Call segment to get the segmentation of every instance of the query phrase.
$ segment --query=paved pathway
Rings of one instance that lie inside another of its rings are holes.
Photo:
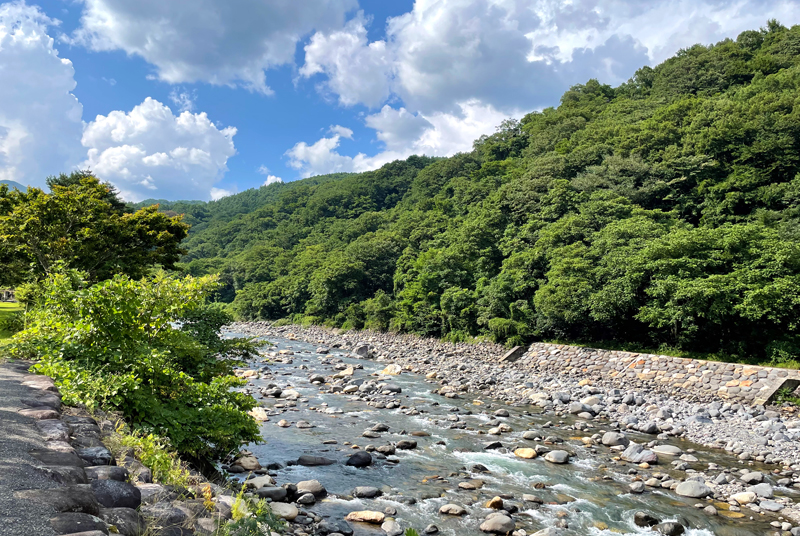
[[[59,485],[34,468],[39,463],[27,454],[32,449],[44,447],[44,443],[34,424],[34,420],[17,413],[23,407],[19,399],[32,396],[38,391],[22,384],[26,380],[28,364],[19,362],[0,363],[0,536],[48,536],[56,535],[48,523],[53,511],[31,502],[13,498],[14,492],[19,490],[53,488]]]

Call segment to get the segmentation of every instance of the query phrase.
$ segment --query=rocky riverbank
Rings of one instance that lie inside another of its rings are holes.
[[[188,472],[186,487],[154,483],[152,471],[130,450],[121,447],[117,430],[120,417],[100,412],[90,414],[82,409],[64,406],[57,388],[49,377],[25,373],[31,364],[17,361],[0,365],[14,375],[4,381],[3,390],[9,392],[18,385],[21,396],[12,402],[22,426],[41,438],[40,444],[13,460],[17,467],[10,468],[12,473],[23,467],[25,476],[11,480],[3,479],[4,491],[10,498],[2,503],[10,512],[4,512],[0,534],[9,536],[42,535],[99,536],[113,534],[128,536],[160,536],[215,535],[219,526],[230,520],[235,499],[231,491],[210,483],[200,473]],[[0,464],[10,463],[10,447],[0,452]],[[19,439],[7,435],[11,431],[2,427],[5,442],[12,443]]]
[[[314,343],[320,360],[331,350],[387,364],[380,378],[354,381],[341,363],[338,373],[309,378],[320,391],[357,397],[378,409],[399,409],[408,413],[399,397],[379,381],[398,373],[422,375],[442,401],[476,397],[504,402],[508,408],[533,406],[552,419],[554,428],[569,430],[587,449],[609,456],[610,463],[628,467],[628,491],[633,494],[667,490],[680,497],[698,499],[697,507],[709,516],[771,518],[777,534],[800,534],[800,512],[796,500],[800,484],[800,422],[791,408],[768,408],[712,399],[700,401],[694,393],[687,397],[619,379],[565,376],[557,374],[534,374],[519,363],[497,363],[506,350],[498,345],[452,344],[410,336],[364,332],[339,333],[320,328],[273,327],[266,323],[241,323],[230,326],[231,332]],[[514,445],[517,457],[550,455],[550,463],[569,458],[571,449],[550,447],[546,431],[530,431],[531,446]],[[678,439],[692,441],[720,453],[712,463],[704,455],[668,444]],[[501,408],[494,414],[499,420],[482,433],[496,437],[499,448],[506,448],[502,417],[509,412]],[[259,390],[261,398],[286,398],[287,386]],[[298,409],[281,405],[263,413],[264,419]],[[400,442],[373,450],[373,455],[391,456]],[[658,459],[671,456],[670,471],[656,471]],[[304,423],[281,419],[286,426],[302,427]],[[283,360],[285,356],[275,353],[271,359]],[[289,393],[290,402],[300,398]],[[450,425],[466,427],[457,420]]]

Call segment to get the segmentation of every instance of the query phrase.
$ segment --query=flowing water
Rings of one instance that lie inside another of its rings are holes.
[[[655,534],[632,523],[635,511],[644,511],[664,521],[682,521],[693,536],[730,536],[763,535],[775,530],[767,524],[775,517],[758,516],[744,508],[745,520],[708,515],[693,506],[702,500],[678,497],[673,491],[648,489],[643,495],[628,493],[631,464],[616,464],[610,459],[614,454],[604,447],[588,448],[577,438],[604,430],[599,422],[591,431],[564,430],[567,424],[533,406],[512,407],[478,396],[451,400],[429,392],[436,387],[420,375],[403,372],[390,381],[403,389],[397,400],[405,407],[418,409],[420,415],[406,415],[407,409],[377,409],[350,395],[322,393],[307,380],[312,371],[328,376],[335,372],[331,365],[320,364],[322,359],[333,358],[364,367],[353,376],[357,381],[383,369],[387,364],[352,358],[333,347],[327,357],[316,354],[314,345],[298,341],[269,338],[276,346],[269,350],[293,350],[292,363],[266,362],[270,375],[251,381],[250,388],[262,406],[284,412],[262,424],[263,444],[248,446],[264,465],[278,461],[284,467],[275,472],[278,483],[317,479],[328,489],[328,497],[307,509],[323,517],[339,520],[352,511],[397,508],[396,518],[402,528],[413,527],[419,531],[434,523],[444,535],[479,535],[479,524],[490,511],[482,505],[497,494],[520,508],[512,519],[529,534],[562,520],[569,524],[563,535]],[[575,453],[568,465],[554,465],[541,459],[519,459],[512,454],[515,447],[538,445],[521,437],[527,429],[564,439],[564,445],[550,447]],[[350,445],[380,445],[412,438],[419,444],[415,450],[397,450],[398,464],[378,459],[372,467],[357,469],[341,463],[354,451]],[[674,443],[685,451],[694,448],[701,462],[689,464],[700,472],[712,461],[724,467],[740,467],[734,458],[721,452],[710,452],[695,444],[675,439]],[[296,389],[303,397],[294,404],[283,399],[262,398],[256,389],[271,383]],[[509,417],[500,419],[514,430],[499,437],[478,433],[501,406],[511,412]],[[323,456],[338,461],[335,465],[310,467],[286,464],[304,454]],[[376,499],[351,499],[355,486],[372,486],[383,490],[383,497]],[[470,514],[462,518],[438,515],[439,506],[452,502],[466,508]],[[668,457],[645,473],[662,472],[679,479],[687,474],[673,470]],[[379,422],[391,427],[376,440],[360,437],[363,432]],[[383,534],[379,527],[351,522],[356,535]],[[278,420],[307,421],[314,427],[307,429],[277,427]],[[458,488],[459,481],[482,480],[482,488],[468,491]],[[485,443],[499,439],[509,451],[484,450]],[[545,502],[542,506],[521,500],[523,494],[537,495]],[[450,428],[454,414],[472,430]],[[653,436],[627,434],[636,442],[651,441]],[[471,471],[476,463],[487,467],[488,473]],[[411,437],[410,432],[428,432],[429,436]],[[253,363],[253,368],[265,367],[265,363]],[[554,426],[543,428],[549,420]],[[537,482],[546,486],[536,490]]]

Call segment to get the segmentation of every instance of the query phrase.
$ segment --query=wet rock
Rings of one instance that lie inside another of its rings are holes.
[[[429,524],[429,525],[425,527],[424,532],[426,534],[435,534],[439,532],[439,528],[435,525],[433,524]]]
[[[298,493],[311,493],[317,497],[322,497],[327,494],[327,490],[321,485],[319,481],[315,480],[304,481],[298,482],[296,486]]]
[[[646,450],[642,445],[634,443],[630,443],[621,456],[622,460],[637,464],[644,463],[655,464],[658,462],[658,458],[657,454],[650,450]]]
[[[666,536],[679,536],[685,534],[685,528],[680,524],[676,522],[665,522],[657,524],[653,528],[654,530]]]
[[[558,464],[565,464],[569,462],[570,458],[569,453],[563,450],[554,450],[545,454],[544,457],[545,460],[551,463]]]
[[[372,465],[373,461],[372,456],[368,452],[362,451],[357,451],[348,458],[345,465],[361,468],[366,467]]]
[[[633,493],[640,494],[644,492],[645,488],[645,483],[641,481],[634,481],[636,482],[632,482],[629,486],[629,490]]]
[[[498,496],[496,496],[491,499],[485,503],[484,507],[498,510],[502,510],[504,505],[502,498]]]
[[[376,511],[365,510],[361,511],[350,512],[345,518],[346,521],[376,524],[382,524],[386,517],[384,513]]]
[[[417,442],[414,440],[399,440],[395,445],[396,449],[408,450],[417,448]]]
[[[768,500],[763,500],[759,502],[759,507],[764,510],[771,512],[777,512],[783,509],[784,505],[781,504],[774,501]]]
[[[238,458],[234,461],[232,465],[241,467],[245,472],[249,472],[254,471],[261,469],[261,466],[256,457],[252,456],[243,456]]]
[[[774,492],[773,488],[770,484],[766,483],[762,483],[751,487],[748,491],[754,492],[758,497],[770,499],[774,497]]]
[[[749,472],[741,476],[741,480],[746,483],[751,485],[756,484],[763,482],[764,477],[762,473],[757,471]]]
[[[119,507],[128,508],[138,508],[141,503],[141,493],[139,489],[133,485],[127,482],[121,482],[114,480],[94,480],[90,484],[92,490],[99,503],[107,508],[115,508]]]
[[[306,505],[311,505],[315,503],[316,499],[313,493],[304,493],[298,497],[295,501],[297,504]]]
[[[261,498],[269,499],[275,502],[281,502],[286,500],[288,494],[286,489],[282,487],[262,487],[256,491],[256,495]]]
[[[275,480],[271,476],[265,475],[248,479],[243,483],[245,488],[258,490],[266,486],[272,486],[275,484]]]
[[[493,441],[485,444],[484,445],[484,450],[494,450],[498,449],[503,448],[503,446],[501,442],[497,441]]]
[[[505,515],[498,515],[486,519],[480,526],[480,530],[484,532],[496,534],[508,534],[516,529],[515,524],[511,518]]]
[[[357,486],[353,492],[353,496],[357,498],[374,498],[381,495],[381,491],[377,488],[368,486]]]
[[[146,525],[144,518],[135,510],[130,508],[104,508],[100,510],[99,517],[108,524],[116,527],[119,534],[123,536],[140,536],[145,533]]]
[[[734,500],[741,505],[745,505],[750,504],[756,501],[757,495],[753,492],[742,492],[732,495],[730,498]]]
[[[676,487],[675,492],[681,496],[695,498],[703,498],[713,494],[712,490],[702,482],[694,481],[683,481]]]
[[[535,449],[531,448],[518,448],[513,451],[516,457],[527,459],[532,459],[537,457],[538,455]]]
[[[641,511],[637,511],[634,515],[634,525],[641,527],[651,527],[657,525],[660,521],[655,517],[651,515]]]
[[[319,456],[305,455],[301,455],[297,461],[297,465],[308,466],[324,466],[331,465],[335,463],[335,461],[324,457]]]
[[[458,516],[462,516],[467,513],[466,509],[461,506],[455,504],[449,503],[444,505],[439,508],[439,514]]]

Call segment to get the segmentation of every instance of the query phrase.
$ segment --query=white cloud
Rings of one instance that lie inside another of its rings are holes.
[[[257,171],[260,174],[266,176],[266,180],[263,184],[263,186],[267,186],[274,183],[281,183],[283,182],[282,178],[271,174],[269,168],[263,165],[261,165]]]
[[[327,77],[325,88],[338,96],[339,103],[346,106],[361,103],[374,107],[378,106],[389,97],[389,79],[392,67],[392,59],[384,41],[368,43],[366,27],[368,21],[360,11],[343,29],[328,34],[317,32],[305,48],[305,63],[300,70],[300,74],[306,77],[319,73],[325,73]]]
[[[196,90],[191,92],[183,90],[181,91],[174,87],[170,93],[169,98],[180,112],[187,111],[192,112],[195,108],[195,102],[197,97]]]
[[[314,30],[326,31],[342,27],[346,13],[357,7],[357,0],[306,0],[299,2],[288,0],[138,0],[82,0],[84,7],[80,27],[71,41],[85,44],[97,51],[123,50],[130,55],[139,56],[155,67],[157,78],[172,84],[202,81],[218,85],[240,85],[266,94],[271,93],[264,71],[270,68],[293,63],[297,41]]]
[[[458,112],[458,104],[476,99],[501,110],[534,109],[555,104],[566,87],[595,77],[612,85],[625,81],[643,64],[661,62],[681,48],[698,42],[709,43],[761,26],[770,18],[776,18],[785,24],[800,22],[797,0],[649,0],[417,0],[410,12],[388,20],[385,39],[368,43],[364,16],[356,16],[343,29],[316,32],[306,49],[305,64],[299,72],[304,76],[324,75],[324,89],[338,95],[341,104],[350,105],[359,102],[374,108],[394,93],[409,110]]]
[[[228,196],[233,195],[236,191],[223,189],[215,187],[211,187],[210,194],[211,199],[215,201]]]
[[[329,132],[336,135],[340,136],[344,138],[352,139],[353,135],[353,131],[349,128],[338,125],[334,125],[329,128]]]
[[[352,137],[352,130],[343,128],[344,132],[331,128],[332,136],[322,138],[310,145],[304,142],[298,143],[285,153],[289,158],[289,166],[300,171],[302,177],[337,172],[359,172],[375,169],[389,162],[415,154],[433,156],[446,156],[471,149],[473,141],[481,135],[493,131],[508,115],[492,107],[473,100],[459,104],[459,111],[454,113],[437,112],[427,115],[409,113],[405,108],[395,109],[387,105],[378,113],[367,116],[365,122],[371,128],[375,129],[377,138],[383,142],[386,147],[372,157],[360,152],[354,157],[340,154],[339,149],[342,139]]]
[[[52,39],[47,33],[47,27],[58,23],[43,14],[37,7],[18,2],[0,4],[0,71],[3,75],[0,85],[0,178],[43,187],[45,176],[70,171],[80,162],[83,152],[79,142],[83,126],[81,120],[82,106],[72,93],[76,85],[73,66],[70,61],[59,56]]]
[[[135,200],[151,197],[174,199],[206,199],[211,196],[221,196],[224,190],[212,187],[227,170],[227,160],[236,153],[232,139],[237,130],[232,127],[218,129],[204,113],[193,114],[187,111],[175,116],[167,106],[149,97],[129,112],[114,111],[105,116],[100,115],[86,126],[81,142],[88,150],[87,160],[81,166],[91,168],[99,177],[116,185],[126,199]]]

